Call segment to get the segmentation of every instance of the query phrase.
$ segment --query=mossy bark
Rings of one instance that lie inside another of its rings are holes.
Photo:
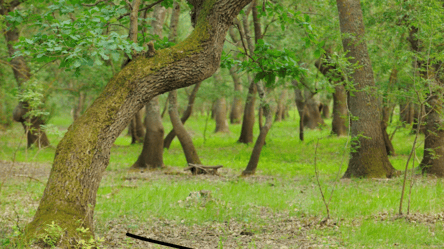
[[[373,91],[375,85],[372,67],[366,46],[364,26],[361,6],[359,0],[337,0],[341,32],[344,51],[347,51],[351,65],[359,65],[353,69],[352,77],[355,90],[349,100],[349,108],[354,121],[351,124],[352,146],[352,151],[347,170],[344,176],[346,178],[355,177],[384,178],[393,176],[396,171],[391,164],[388,158],[381,130],[380,117],[380,110],[376,95]],[[363,91],[366,87],[368,90]]]
[[[26,236],[30,238],[42,233],[45,225],[53,221],[65,230],[62,243],[65,247],[79,236],[75,228],[82,226],[88,228],[93,234],[93,217],[97,191],[103,174],[109,162],[111,145],[138,111],[155,96],[169,91],[198,83],[211,76],[218,68],[226,33],[233,19],[250,0],[189,0],[195,6],[196,20],[195,29],[186,39],[173,47],[157,51],[155,55],[149,58],[142,56],[136,58],[112,78],[100,95],[81,117],[72,124],[57,147],[54,161],[45,191],[33,220],[26,228]]]

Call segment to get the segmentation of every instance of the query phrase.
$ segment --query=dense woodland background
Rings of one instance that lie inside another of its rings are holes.
[[[202,0],[186,1],[166,0],[32,1],[0,0],[0,160],[0,225],[0,245],[6,247],[41,246],[127,248],[156,246],[124,237],[127,231],[148,237],[197,248],[368,248],[426,248],[443,246],[442,177],[444,173],[444,135],[442,127],[442,19],[443,3],[437,0],[343,1]]]

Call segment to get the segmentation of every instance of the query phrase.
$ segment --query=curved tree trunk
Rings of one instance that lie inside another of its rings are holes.
[[[254,175],[258,165],[261,151],[265,143],[266,137],[273,123],[273,115],[274,111],[272,107],[270,102],[266,99],[266,95],[265,90],[263,86],[260,81],[257,85],[258,91],[261,101],[261,106],[264,110],[264,114],[266,118],[265,124],[261,127],[260,132],[255,144],[249,161],[245,170],[242,172],[242,176]]]
[[[233,20],[244,6],[252,0],[189,0],[195,7],[193,14],[195,22],[195,29],[185,40],[172,47],[157,51],[153,57],[141,56],[137,57],[111,79],[101,94],[80,118],[76,120],[69,128],[63,139],[58,144],[52,169],[44,192],[38,208],[33,220],[26,228],[26,235],[35,237],[44,232],[43,227],[53,221],[65,230],[62,244],[66,245],[80,237],[76,229],[78,227],[88,228],[90,232],[87,236],[93,233],[93,220],[96,195],[102,176],[109,162],[111,148],[113,143],[135,114],[146,103],[154,97],[166,92],[198,83],[211,76],[218,69],[226,33]],[[83,221],[77,225],[78,220]]]
[[[226,101],[225,97],[220,97],[222,98],[217,99],[215,103],[215,117],[216,127],[214,132],[216,133],[220,132],[225,133],[229,133],[230,131],[228,126],[227,115],[227,108]]]
[[[354,86],[356,90],[349,99],[349,108],[354,121],[351,124],[351,133],[353,139],[351,156],[349,162],[344,178],[357,177],[367,177],[371,178],[390,177],[396,173],[388,158],[381,130],[379,105],[375,95],[371,90],[361,91],[362,89],[375,86],[373,72],[366,45],[364,38],[365,33],[361,7],[359,0],[337,0],[337,4],[339,15],[340,25],[344,51],[348,51],[349,60],[352,65],[359,64],[359,67],[355,68],[352,75]]]
[[[194,87],[190,95],[189,95],[187,108],[183,113],[181,119],[182,124],[186,124],[185,123],[191,115],[192,113],[193,108],[197,93],[202,82],[198,82]],[[169,148],[170,146],[176,135],[176,134],[173,128],[168,134],[165,138],[164,141],[164,148],[170,149]]]
[[[169,106],[169,113],[173,128],[180,142],[186,158],[188,164],[192,163],[193,164],[201,164],[199,157],[190,136],[184,127],[182,122],[179,117],[177,109],[177,92],[178,91],[174,90],[170,92],[168,97],[170,105]],[[193,174],[196,172],[192,172]]]

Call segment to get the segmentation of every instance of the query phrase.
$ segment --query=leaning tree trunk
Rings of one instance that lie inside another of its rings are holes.
[[[182,122],[179,117],[177,109],[177,91],[174,90],[170,92],[168,97],[169,101],[169,113],[173,128],[180,142],[186,158],[188,164],[202,164],[190,136],[184,127]],[[192,172],[193,174],[196,172]]]
[[[30,117],[24,117],[28,112],[28,103],[24,102],[20,102],[14,109],[13,117],[14,121],[21,123],[27,136],[27,146],[29,147],[35,143],[39,148],[49,146],[50,144],[45,132],[41,129],[41,125],[45,124],[43,117],[39,116]],[[9,56],[12,58],[10,62],[11,67],[19,88],[31,77],[30,69],[22,56],[13,56],[17,50],[14,48],[14,44],[19,40],[19,30],[7,23],[8,29],[3,30],[8,50]],[[0,14],[5,16],[21,3],[21,1],[7,1],[3,4],[3,0],[0,4]]]
[[[220,132],[223,133],[227,133],[231,132],[229,130],[227,118],[227,111],[226,98],[224,97],[220,97],[222,98],[217,99],[215,103],[215,117],[216,127],[214,132],[216,133]]]
[[[189,97],[188,98],[188,103],[187,108],[183,113],[181,119],[182,124],[185,124],[189,117],[191,116],[197,94],[197,93],[202,82],[198,82],[194,87]],[[164,141],[164,148],[170,149],[169,148],[170,146],[176,135],[176,134],[173,128],[165,138]]]
[[[274,109],[271,104],[267,99],[266,93],[263,85],[262,85],[260,81],[257,85],[258,91],[261,101],[261,106],[264,110],[264,114],[266,118],[265,123],[260,129],[260,133],[257,139],[248,163],[246,169],[242,172],[242,176],[247,176],[255,174],[258,164],[261,152],[262,149],[265,143],[266,137],[273,123],[273,117]]]
[[[350,112],[353,117],[353,121],[351,125],[352,144],[351,153],[347,170],[344,176],[345,178],[356,177],[367,177],[371,178],[390,177],[394,175],[396,171],[391,164],[388,158],[381,130],[380,117],[380,113],[376,94],[371,90],[375,85],[371,63],[364,38],[365,34],[361,6],[359,0],[337,0],[337,4],[339,15],[340,25],[344,51],[348,51],[349,60],[351,65],[359,65],[353,70],[352,77],[355,91],[349,99],[349,106]],[[366,88],[370,89],[363,91]]]
[[[155,52],[153,56],[141,56],[137,57],[111,79],[103,91],[85,113],[70,126],[63,139],[58,144],[53,165],[48,181],[38,208],[33,220],[26,228],[26,235],[35,238],[44,233],[44,227],[52,222],[63,228],[62,244],[66,246],[81,236],[76,228],[80,227],[89,228],[87,237],[94,232],[93,224],[94,210],[96,199],[96,194],[103,174],[109,162],[111,147],[116,139],[136,113],[141,108],[154,97],[166,92],[198,83],[211,76],[219,67],[221,55],[226,33],[233,20],[244,6],[252,0],[194,0],[189,2],[195,6],[192,16],[195,23],[195,28],[185,40],[172,47]]]

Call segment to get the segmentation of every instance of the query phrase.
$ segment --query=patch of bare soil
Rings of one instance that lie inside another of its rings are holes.
[[[276,248],[280,249],[299,248],[341,248],[340,243],[333,238],[324,236],[322,237],[315,236],[308,232],[312,229],[338,229],[335,222],[331,221],[321,221],[320,219],[313,217],[302,218],[298,217],[291,217],[284,213],[280,214],[275,214],[263,212],[261,224],[251,223],[245,223],[234,220],[222,223],[209,223],[201,225],[186,225],[171,221],[158,219],[154,219],[144,222],[133,220],[120,222],[116,220],[107,223],[105,227],[109,229],[106,233],[99,235],[105,237],[106,243],[106,247],[113,248],[159,248],[156,244],[142,241],[130,238],[125,235],[127,232],[151,239],[193,248],[200,248],[204,249],[215,248]],[[138,229],[127,230],[128,224],[138,225]]]
[[[50,171],[51,167],[51,164],[37,163],[33,162],[29,163],[23,162],[15,162],[0,160],[0,177],[1,175],[0,181],[10,180],[13,178],[18,178],[29,179],[38,181],[45,182],[49,176]]]

